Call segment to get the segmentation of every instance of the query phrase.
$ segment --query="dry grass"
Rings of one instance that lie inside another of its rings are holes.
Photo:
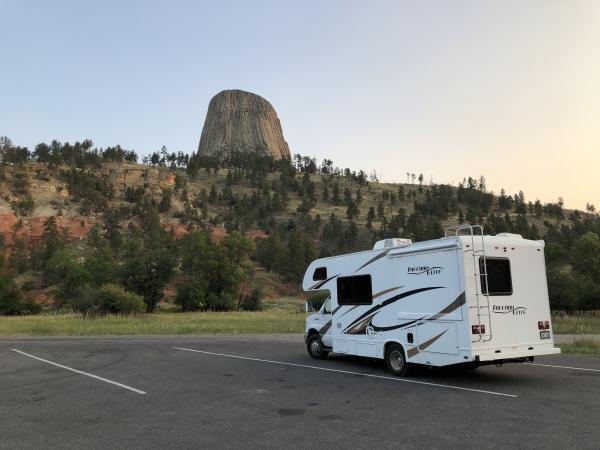
[[[577,340],[572,343],[564,344],[558,344],[558,347],[560,347],[563,354],[583,355],[590,356],[600,357],[600,341],[582,340]]]
[[[555,334],[600,334],[600,316],[592,314],[579,314],[562,318],[555,315],[552,320],[553,330]]]
[[[45,314],[33,316],[7,317],[0,317],[0,336],[74,336],[97,335],[172,335],[195,334],[246,334],[269,333],[302,333],[304,329],[305,313],[288,311],[278,308],[271,308],[260,312],[221,312],[163,313],[147,314],[136,316],[123,316],[111,315],[92,318],[76,314]]]

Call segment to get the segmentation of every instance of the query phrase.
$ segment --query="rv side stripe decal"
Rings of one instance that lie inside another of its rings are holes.
[[[372,297],[373,301],[376,298],[386,294],[390,292],[401,288],[405,286],[397,286],[399,287],[395,287],[384,290],[377,293]],[[342,317],[348,313],[349,312],[359,307],[361,305],[355,305],[350,308],[346,311],[340,316],[339,315],[338,319]],[[342,306],[347,306],[345,305],[339,305],[333,312],[334,315]]]
[[[355,270],[355,274],[357,272],[368,265],[386,256],[389,251],[390,250],[385,250],[385,251],[379,254],[371,259]]]
[[[426,319],[429,320],[435,320],[445,315],[450,313],[464,305],[466,301],[465,292],[462,292],[455,300],[440,312]]]
[[[419,319],[397,325],[384,327],[379,327],[371,323],[370,324],[374,331],[390,331],[392,330],[406,327],[422,320],[436,320],[444,315],[452,312],[460,307],[465,304],[465,293],[463,292],[450,304],[438,313],[430,317],[423,317]]]
[[[418,319],[407,322],[397,325],[383,327],[379,327],[371,323],[372,324],[370,324],[374,331],[378,332],[385,331],[389,331],[397,329],[406,327],[414,324],[420,320],[423,320],[423,318],[419,318],[421,319]]]
[[[386,294],[390,292],[401,288],[405,286],[397,286],[399,287],[395,287],[384,290],[377,293],[371,298],[374,300],[376,298]]]
[[[346,311],[340,316],[339,315],[338,319],[342,317],[349,312],[359,307],[361,305],[357,305],[353,306]],[[342,305],[338,307],[338,310],[341,306],[345,306],[347,305]]]
[[[331,326],[332,325],[332,321],[330,320],[319,330],[319,333],[321,336],[325,335]]]
[[[420,345],[420,350],[417,346],[407,351],[407,357],[410,358],[416,355],[430,346],[436,341],[444,334],[449,330],[444,330],[443,332],[436,336],[426,341]]]
[[[317,289],[319,288],[331,280],[339,276],[339,274],[334,276],[333,276],[317,283],[309,288],[309,290]]]
[[[421,288],[405,292],[392,297],[389,299],[384,301],[380,304],[375,306],[364,313],[356,319],[345,329],[343,333],[347,333],[347,330],[351,329],[359,322],[366,317],[377,311],[382,308],[396,301],[401,299],[418,293],[435,289],[440,289],[445,287],[428,287],[426,288]]]

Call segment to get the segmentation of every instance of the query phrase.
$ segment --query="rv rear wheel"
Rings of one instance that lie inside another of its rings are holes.
[[[408,370],[408,364],[406,360],[402,346],[398,344],[390,344],[387,348],[385,357],[386,363],[388,368],[391,373],[397,376],[403,376],[407,374]]]
[[[307,343],[307,349],[310,356],[316,359],[325,359],[329,352],[325,350],[323,344],[319,335],[318,334],[314,334],[309,337]]]

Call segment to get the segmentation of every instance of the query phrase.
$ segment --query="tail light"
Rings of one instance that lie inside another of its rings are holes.
[[[485,325],[483,324],[481,325],[472,325],[472,334],[485,334]]]
[[[546,330],[550,329],[550,325],[549,321],[538,321],[538,329],[541,330]]]

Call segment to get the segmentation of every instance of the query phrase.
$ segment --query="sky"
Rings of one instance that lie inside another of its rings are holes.
[[[488,189],[513,193],[523,190],[527,200],[556,201],[561,195],[567,207],[583,209],[588,201],[600,208],[600,2],[594,0],[412,1],[168,1],[54,1],[0,0],[0,134],[32,149],[40,142],[92,139],[97,147],[119,144],[144,155],[166,146],[170,151],[196,151],[210,98],[223,89],[243,89],[264,96],[275,107],[292,153],[332,159],[337,166],[376,171],[382,181],[405,181],[407,172],[424,175],[426,181],[458,184],[464,177],[485,175]]]

